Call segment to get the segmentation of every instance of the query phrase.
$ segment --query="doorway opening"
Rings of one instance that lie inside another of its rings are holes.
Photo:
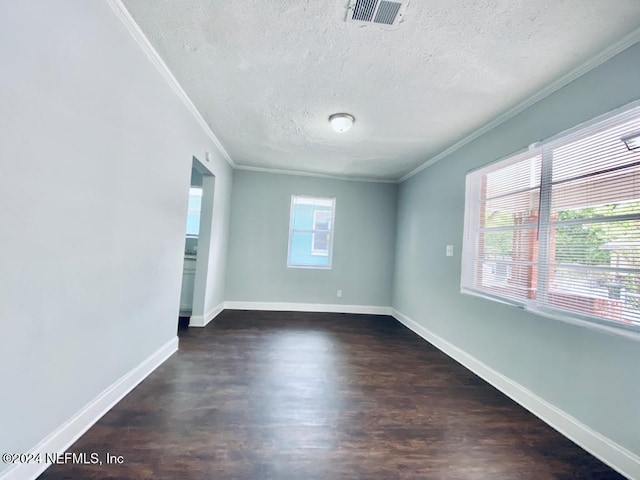
[[[193,324],[194,318],[198,324],[198,319],[204,315],[204,309],[206,285],[208,274],[208,264],[211,239],[215,177],[211,173],[195,156],[192,161],[191,178],[188,193],[188,208],[186,220],[183,267],[179,319],[179,330]]]

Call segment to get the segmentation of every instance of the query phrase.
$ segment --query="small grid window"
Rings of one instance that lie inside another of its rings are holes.
[[[331,268],[332,260],[333,226],[335,207],[335,198],[314,197],[298,195],[293,195],[291,199],[291,208],[289,234],[288,267],[325,268]]]

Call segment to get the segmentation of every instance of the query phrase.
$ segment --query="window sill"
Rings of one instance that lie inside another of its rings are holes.
[[[613,325],[602,323],[597,319],[589,320],[554,311],[542,310],[525,303],[495,297],[473,290],[465,288],[461,288],[460,293],[469,295],[499,303],[524,310],[532,314],[569,324],[597,331],[603,333],[619,336],[640,342],[640,327],[629,325]]]
[[[287,268],[298,269],[305,269],[326,270],[330,270],[333,268],[330,266],[324,266],[304,265],[287,265]]]

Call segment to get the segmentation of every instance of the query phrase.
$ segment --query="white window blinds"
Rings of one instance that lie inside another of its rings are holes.
[[[640,130],[640,106],[557,138],[529,151],[468,174],[462,284],[463,289],[539,311],[547,311],[635,329],[640,327],[640,150],[629,150],[621,138]]]

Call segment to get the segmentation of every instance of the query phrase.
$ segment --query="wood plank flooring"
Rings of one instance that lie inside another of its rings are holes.
[[[337,314],[225,311],[208,328],[181,330],[180,350],[143,382],[73,445],[69,452],[123,455],[122,465],[54,465],[45,472],[41,479],[163,479],[318,480],[359,479],[373,480],[430,479],[436,480],[615,479],[623,478],[390,317]]]

